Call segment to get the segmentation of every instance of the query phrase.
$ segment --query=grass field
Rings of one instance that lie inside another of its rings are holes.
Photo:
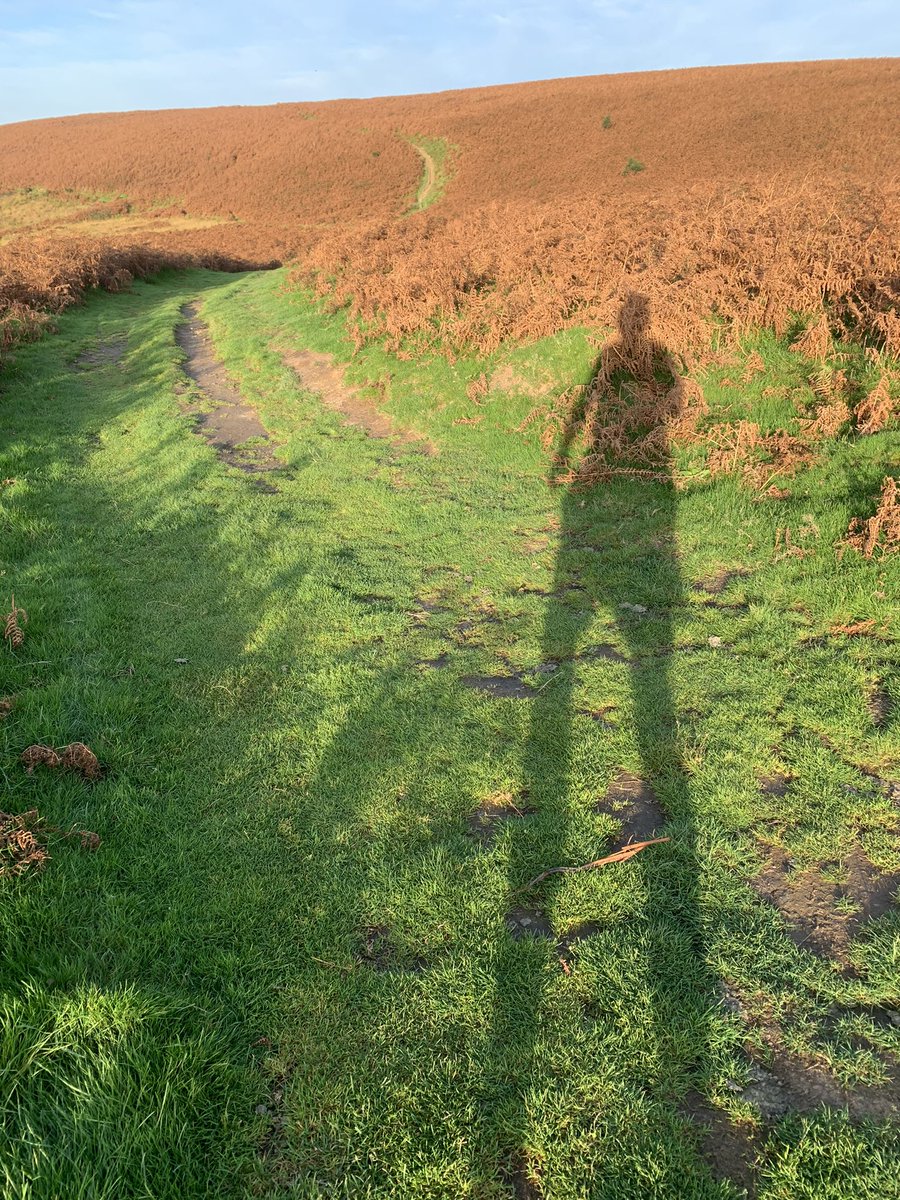
[[[896,433],[831,440],[775,501],[726,476],[710,479],[698,447],[673,451],[672,479],[569,489],[550,486],[537,428],[517,432],[544,393],[590,379],[597,350],[583,329],[481,360],[400,359],[370,345],[353,357],[344,325],[271,273],[171,275],[61,315],[58,335],[18,350],[0,391],[2,592],[28,611],[24,645],[0,653],[0,693],[13,703],[0,728],[5,809],[99,834],[96,851],[53,834],[46,869],[0,880],[0,1189],[10,1200],[222,1197],[627,1198],[878,1200],[896,1194],[899,946],[898,760],[897,560],[834,551],[852,516],[868,514],[895,451]],[[268,432],[279,467],[260,476],[224,464],[192,426],[204,405],[183,373],[173,333],[183,304],[198,298],[217,352]],[[713,421],[752,416],[766,428],[791,428],[812,368],[770,333],[704,380]],[[392,420],[396,437],[368,437],[301,388],[278,346],[333,354]],[[98,783],[17,761],[28,744],[88,743],[107,771]],[[547,868],[587,863],[633,839],[668,837],[627,862],[523,886]],[[754,351],[766,371],[735,386]]]

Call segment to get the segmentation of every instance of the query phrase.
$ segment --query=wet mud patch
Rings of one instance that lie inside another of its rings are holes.
[[[185,355],[184,371],[200,390],[206,400],[214,406],[210,412],[184,405],[185,410],[195,418],[198,433],[211,445],[220,459],[230,465],[250,474],[260,476],[277,470],[280,465],[272,453],[267,432],[254,409],[246,403],[230,379],[222,363],[217,359],[205,323],[199,317],[199,300],[181,306],[183,320],[175,329],[176,342]],[[258,478],[257,485],[261,490],[274,492],[278,490],[273,483]]]
[[[382,973],[397,972],[417,974],[425,970],[428,965],[423,958],[405,953],[393,942],[389,926],[376,924],[363,926],[360,930],[357,958],[359,964],[374,971]]]
[[[503,828],[513,821],[524,819],[536,812],[536,808],[530,804],[526,792],[515,796],[509,793],[498,793],[484,800],[470,815],[467,821],[467,834],[484,847],[491,846]]]
[[[666,817],[651,786],[639,777],[628,772],[621,771],[610,785],[604,797],[595,804],[594,813],[612,816],[621,825],[623,842],[645,841],[657,836],[666,821]]]
[[[470,675],[461,677],[462,684],[471,689],[484,692],[496,698],[533,699],[536,694],[536,690],[525,683],[520,675],[502,676],[492,676]]]
[[[87,371],[108,366],[119,365],[127,349],[128,342],[127,335],[122,334],[101,341],[79,354],[74,364],[78,370]]]
[[[362,430],[371,438],[388,440],[398,444],[415,445],[425,454],[435,454],[436,450],[432,443],[405,430],[398,430],[391,420],[357,390],[345,382],[345,369],[330,356],[307,349],[296,350],[282,348],[277,351],[286,365],[292,369],[304,389],[316,394],[326,407],[339,414],[346,424]]]
[[[698,1092],[690,1091],[679,1107],[680,1114],[695,1128],[701,1153],[717,1183],[730,1182],[752,1199],[756,1194],[756,1166],[762,1145],[758,1132],[733,1121],[721,1110],[714,1107]]]
[[[850,968],[849,953],[850,943],[864,924],[892,910],[894,906],[893,898],[900,884],[900,874],[880,873],[857,847],[842,861],[843,882],[833,882],[815,868],[801,872],[793,872],[791,861],[782,849],[771,848],[767,862],[750,884],[759,896],[778,909],[787,924],[789,935],[798,946]]]

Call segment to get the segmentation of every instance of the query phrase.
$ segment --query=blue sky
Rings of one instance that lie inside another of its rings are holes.
[[[900,0],[539,0],[215,0],[0,0],[0,122],[82,112],[322,99],[407,93],[554,77],[726,63],[899,55],[900,51]]]

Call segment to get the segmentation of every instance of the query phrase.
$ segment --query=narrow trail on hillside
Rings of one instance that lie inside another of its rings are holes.
[[[424,174],[419,186],[413,211],[420,211],[426,208],[431,202],[437,198],[437,169],[432,155],[423,147],[411,141],[412,148],[422,158],[424,166]]]

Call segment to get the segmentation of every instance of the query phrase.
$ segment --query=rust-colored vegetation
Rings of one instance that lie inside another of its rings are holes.
[[[103,778],[103,769],[93,752],[84,743],[76,742],[63,747],[58,751],[47,745],[35,744],[28,747],[22,752],[20,759],[28,774],[32,774],[36,767],[43,766],[53,769],[61,768],[71,770],[92,782]]]
[[[880,497],[875,513],[867,519],[857,517],[852,519],[843,544],[857,550],[867,558],[871,558],[877,551],[883,555],[900,551],[900,490],[896,479],[889,476],[884,479]]]
[[[890,356],[900,352],[900,115],[900,70],[894,60],[870,60],[707,69],[584,78],[380,100],[81,116],[0,127],[0,175],[7,189],[44,189],[42,203],[63,205],[67,218],[53,227],[53,212],[0,247],[0,346],[36,334],[52,314],[93,285],[117,287],[164,264],[294,261],[293,282],[348,310],[357,342],[378,336],[403,353],[437,337],[445,350],[493,350],[507,339],[532,339],[573,325],[614,326],[630,292],[641,292],[651,307],[654,337],[673,356],[680,373],[710,359],[714,326],[718,346],[763,326],[788,335],[805,318],[794,348],[807,358],[825,365],[835,339],[854,339]],[[852,413],[847,396],[837,395],[812,417],[803,439],[812,443],[853,422],[862,433],[883,429],[897,409],[888,375]],[[424,137],[455,147],[447,191],[426,212],[407,212],[422,169],[411,140]],[[763,466],[796,461],[797,447],[759,447]],[[719,465],[734,458],[734,440],[754,440],[749,428],[723,432]],[[693,393],[687,414],[670,412],[668,422],[688,434],[703,401]],[[92,222],[102,240],[50,236]],[[141,247],[134,249],[134,231],[117,223],[141,218]],[[645,169],[622,173],[631,158]]]
[[[20,814],[0,813],[0,878],[24,874],[28,870],[41,870],[51,858],[47,845],[52,835],[57,835],[64,840],[79,839],[81,848],[92,851],[99,848],[102,839],[94,832],[77,828],[65,831],[43,819],[35,808]]]

